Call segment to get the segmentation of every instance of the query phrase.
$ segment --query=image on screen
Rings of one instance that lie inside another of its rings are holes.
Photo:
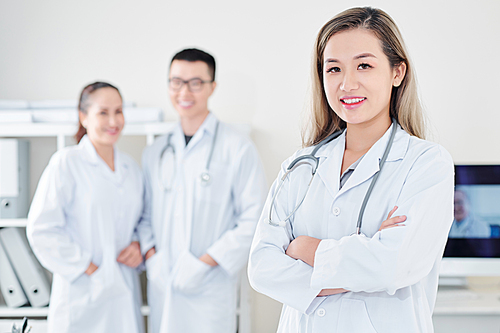
[[[455,189],[454,206],[454,220],[449,234],[449,238],[489,238],[493,237],[498,238],[500,229],[500,185],[457,185]]]
[[[500,165],[456,165],[455,170],[454,218],[444,255],[450,257],[500,257]]]

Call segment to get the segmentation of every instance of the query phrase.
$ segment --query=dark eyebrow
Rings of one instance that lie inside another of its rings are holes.
[[[195,77],[191,78],[185,81],[195,80],[196,79],[204,81],[203,80],[203,79],[199,77]],[[175,76],[171,78],[172,79],[170,80],[175,79],[183,80],[183,79],[179,77],[175,77]]]
[[[340,62],[336,59],[331,58],[327,58],[324,62],[325,66],[327,63],[335,63]]]
[[[372,54],[367,52],[368,53],[363,53],[356,56],[352,59],[358,60],[356,59],[369,58],[367,57],[377,58],[376,56]],[[340,62],[336,59],[332,58],[327,58],[324,62],[325,66],[328,63],[336,63]]]
[[[370,53],[362,53],[362,54],[355,56],[354,59],[358,59],[370,57],[377,58],[376,56]]]

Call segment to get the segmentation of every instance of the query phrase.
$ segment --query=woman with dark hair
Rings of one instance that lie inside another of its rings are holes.
[[[370,8],[352,8],[339,14],[323,26],[316,39],[312,68],[313,78],[311,121],[303,137],[304,148],[283,163],[281,172],[272,187],[252,244],[249,265],[249,278],[254,289],[284,303],[278,332],[404,333],[433,332],[431,316],[435,302],[441,258],[453,218],[453,163],[451,157],[441,146],[424,140],[425,126],[416,88],[414,71],[400,33],[394,21],[382,10]]]
[[[140,310],[141,300],[138,276],[136,268],[142,261],[139,244],[135,239],[135,229],[140,219],[143,207],[143,184],[140,168],[129,156],[116,149],[115,145],[124,126],[121,95],[116,87],[104,82],[96,82],[85,87],[80,95],[79,108],[80,127],[76,136],[79,145],[64,148],[53,155],[39,182],[28,217],[27,235],[33,251],[43,266],[53,273],[53,280],[48,319],[48,331],[53,333],[78,332],[107,332],[134,333],[143,332],[143,324]]]

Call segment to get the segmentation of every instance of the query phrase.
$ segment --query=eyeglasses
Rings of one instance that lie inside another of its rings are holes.
[[[199,92],[202,88],[204,83],[211,83],[214,81],[205,81],[201,79],[197,78],[195,78],[188,80],[183,80],[179,78],[171,78],[173,79],[169,79],[169,86],[170,90],[175,91],[180,91],[184,85],[184,84],[188,84],[188,89],[192,92]]]

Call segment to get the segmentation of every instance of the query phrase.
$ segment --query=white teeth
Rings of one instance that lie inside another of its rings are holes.
[[[180,100],[179,105],[183,107],[187,107],[193,105],[193,102],[189,101],[181,101]]]
[[[364,100],[366,98],[354,98],[350,99],[343,99],[342,101],[347,104],[352,104],[360,102]]]

